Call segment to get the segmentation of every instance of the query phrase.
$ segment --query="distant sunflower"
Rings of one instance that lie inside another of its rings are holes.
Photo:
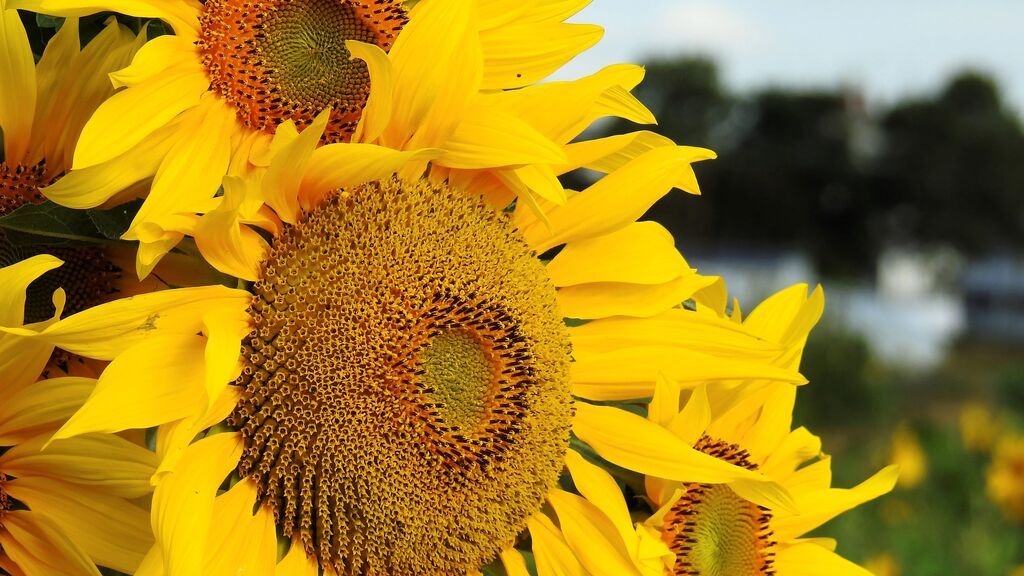
[[[1024,436],[1007,433],[998,440],[992,454],[992,460],[986,475],[987,493],[990,499],[1002,512],[1007,518],[1017,522],[1024,522]]]
[[[538,566],[547,566],[558,561],[558,551],[574,553],[568,562],[589,572],[653,576],[666,573],[682,576],[792,576],[813,573],[868,576],[868,572],[834,553],[834,540],[800,538],[842,512],[889,492],[896,483],[897,467],[889,467],[852,489],[831,488],[830,458],[820,453],[820,440],[803,428],[791,430],[792,395],[768,390],[753,394],[720,414],[711,408],[705,387],[695,388],[684,408],[679,409],[679,387],[663,379],[649,410],[649,427],[640,431],[641,417],[605,407],[581,405],[580,416],[589,428],[614,420],[643,434],[634,440],[610,439],[593,445],[601,455],[620,465],[630,465],[631,452],[683,452],[681,446],[691,446],[716,462],[767,476],[791,499],[785,506],[765,505],[758,496],[763,485],[749,485],[746,479],[715,482],[694,481],[669,482],[662,477],[648,475],[647,496],[654,513],[635,527],[617,484],[605,470],[577,456],[566,461],[579,495],[558,490],[548,498],[560,522],[560,531],[544,516],[535,517],[531,529]],[[518,554],[506,552],[507,564],[516,564]],[[660,472],[644,465],[643,471]],[[594,437],[589,431],[580,437]]]
[[[9,334],[0,335],[0,468],[0,570],[13,575],[37,575],[100,576],[95,563],[129,573],[137,567],[153,541],[146,511],[127,501],[150,493],[149,479],[158,464],[154,453],[114,435],[92,434],[55,442],[42,451],[52,433],[81,406],[96,385],[90,378],[66,377],[37,381],[53,352],[52,344]],[[0,327],[17,328],[23,326],[27,287],[44,273],[61,265],[60,261],[50,256],[38,256],[0,269]],[[39,328],[53,324],[63,305],[63,293],[54,294],[55,315],[27,327]]]
[[[113,360],[87,404],[55,437],[156,426],[161,467],[153,504],[157,545],[137,573],[209,574],[278,562],[278,574],[316,574],[318,569],[345,574],[464,574],[487,563],[516,538],[556,483],[568,450],[575,390],[572,336],[562,317],[599,320],[608,316],[658,317],[716,281],[699,275],[687,265],[662,226],[634,220],[691,171],[689,163],[708,154],[700,149],[665,146],[640,154],[561,205],[545,206],[546,222],[521,205],[512,214],[486,205],[475,190],[443,181],[397,178],[390,168],[355,166],[315,153],[306,164],[284,163],[283,177],[267,177],[254,184],[231,178],[225,180],[226,203],[246,197],[250,186],[282,185],[282,203],[297,210],[269,244],[222,234],[225,251],[257,252],[258,268],[250,291],[214,287],[170,290],[95,307],[40,331],[18,331],[86,354]],[[736,362],[737,349],[755,345],[726,322],[704,321],[696,313],[653,323],[650,345],[686,358],[702,379],[729,381],[760,376],[777,382],[802,383],[799,374],[758,361]],[[745,479],[752,487],[769,481],[759,473],[737,468],[690,450],[710,471],[696,480]],[[709,336],[719,352],[683,351],[690,326]],[[287,553],[278,558],[275,527],[291,542]],[[332,184],[316,194],[301,185],[311,179]],[[221,495],[217,488],[234,472],[236,481]],[[778,492],[765,487],[762,501],[774,502]],[[634,437],[629,427],[605,432]],[[536,256],[561,248],[549,262]],[[136,386],[141,373],[147,375],[147,388]]]
[[[502,90],[532,85],[598,40],[600,27],[562,22],[585,5],[587,1],[421,0],[410,11],[398,0],[286,0],[132,1],[111,0],[90,4],[90,10],[105,9],[167,21],[176,33],[147,42],[130,66],[111,75],[116,85],[127,87],[102,105],[87,124],[75,152],[72,176],[46,190],[48,198],[76,209],[103,204],[126,188],[153,177],[147,200],[123,238],[141,242],[136,271],[142,276],[185,235],[194,233],[198,217],[221,204],[217,192],[224,174],[243,175],[265,168],[270,153],[327,110],[321,143],[354,142],[363,157],[376,158],[370,144],[422,154],[440,168],[464,172],[462,179],[483,178],[491,188],[561,201],[554,169],[571,161],[562,147],[598,116],[617,115],[644,123],[654,119],[629,93],[643,75],[636,66],[613,67],[582,81],[542,92],[524,90],[528,113],[516,102],[497,97]],[[82,4],[68,0],[14,0],[18,7],[55,15],[81,14]],[[246,204],[242,218],[271,229],[255,205]]]

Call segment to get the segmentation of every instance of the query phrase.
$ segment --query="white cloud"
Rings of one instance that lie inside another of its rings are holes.
[[[764,36],[756,25],[741,13],[721,3],[704,0],[675,0],[654,17],[654,34],[659,52],[682,48],[703,50],[716,52],[741,50],[755,48],[762,40]]]

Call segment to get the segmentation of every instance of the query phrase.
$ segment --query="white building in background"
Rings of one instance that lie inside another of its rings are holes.
[[[962,289],[966,306],[967,331],[974,338],[1019,344],[1024,341],[1024,258],[1001,255],[974,262],[967,266],[963,276]]]
[[[940,363],[953,340],[963,331],[967,323],[963,298],[954,288],[959,263],[953,254],[942,252],[890,251],[879,257],[876,284],[849,284],[825,282],[826,309],[823,323],[842,327],[863,337],[877,357],[892,364],[914,369],[928,369]],[[777,290],[801,282],[813,285],[820,280],[808,256],[797,250],[787,249],[732,247],[723,249],[703,250],[688,246],[685,253],[690,264],[705,274],[724,276],[731,294],[739,298],[744,310],[748,312],[759,302]]]

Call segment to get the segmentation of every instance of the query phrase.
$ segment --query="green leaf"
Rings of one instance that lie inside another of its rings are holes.
[[[64,207],[51,202],[24,205],[0,218],[0,228],[7,232],[8,240],[13,244],[52,245],[68,246],[116,243],[128,226],[142,202],[138,201],[125,204],[109,210],[78,210]]]
[[[90,243],[96,242],[99,237],[105,239],[99,232],[85,211],[69,209],[50,202],[39,204],[26,204],[0,218],[0,227],[10,231],[39,236]]]
[[[36,25],[41,28],[44,28],[57,30],[63,22],[63,18],[37,13],[35,16]]]
[[[85,211],[98,231],[106,238],[110,240],[118,240],[126,231],[143,203],[143,199],[137,199],[108,210],[91,210]]]

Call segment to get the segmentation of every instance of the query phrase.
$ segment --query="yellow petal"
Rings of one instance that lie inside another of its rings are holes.
[[[156,467],[156,457],[153,453],[118,436],[106,434],[92,434],[55,442],[40,452],[47,438],[39,437],[14,447],[0,458],[6,473],[17,477],[44,476],[56,477],[79,486],[126,498],[138,498],[150,493],[149,479]]]
[[[134,573],[134,576],[164,576],[163,564],[164,564],[159,545],[153,545],[150,549],[141,562]]]
[[[231,153],[231,138],[236,121],[235,111],[216,98],[208,98],[182,116],[178,140],[168,151],[155,174],[150,192],[145,202],[133,219],[128,231],[136,228],[144,221],[158,222],[167,215],[198,212],[201,206],[216,194],[227,171]]]
[[[606,176],[579,194],[571,197],[564,207],[556,207],[548,212],[549,227],[538,221],[522,223],[521,229],[529,244],[539,253],[567,242],[611,233],[635,221],[675,185],[681,170],[688,168],[690,163],[715,156],[708,150],[682,147],[663,147],[646,152],[615,172]]]
[[[8,332],[38,338],[56,345],[72,353],[103,360],[112,360],[127,349],[157,334],[164,336],[169,334],[194,335],[202,331],[202,319],[209,311],[225,306],[247,305],[251,296],[248,292],[217,286],[207,286],[160,291],[139,295],[96,306],[57,322],[40,332],[24,329],[3,329]]]
[[[706,385],[700,385],[693,389],[692,393],[683,410],[673,416],[665,426],[686,444],[694,445],[707,429],[711,421],[711,409],[708,399]]]
[[[10,398],[18,395],[38,379],[45,368],[53,351],[53,346],[46,342],[11,334],[0,334],[0,374],[4,374],[0,381],[0,394],[5,398]],[[31,328],[27,328],[29,332],[31,335]]]
[[[186,38],[172,35],[163,35],[148,41],[136,54],[132,60],[130,65],[109,75],[115,87],[126,87],[138,85],[156,78],[168,69],[188,62],[198,58],[194,44]]]
[[[620,282],[601,282],[563,287],[558,290],[557,295],[560,307],[565,317],[582,319],[597,319],[618,316],[651,317],[680,306],[695,293],[707,285],[713,279],[697,274],[691,270],[684,270],[680,277],[665,283],[652,285]]]
[[[156,452],[160,460],[159,466],[151,479],[151,483],[156,486],[167,473],[172,472],[178,464],[191,442],[199,434],[214,425],[226,419],[238,404],[240,397],[240,390],[235,387],[227,387],[205,413],[198,413],[168,424],[162,425],[157,429],[156,446]]]
[[[553,284],[558,287],[595,282],[627,282],[635,284],[662,284],[677,278],[690,268],[676,249],[673,237],[665,228],[656,222],[646,221],[632,223],[611,233],[567,244],[547,266],[547,273]]]
[[[78,546],[51,520],[45,516],[26,510],[14,510],[6,513],[4,517],[5,530],[0,532],[0,546],[9,557],[27,574],[31,576],[57,574],[64,576],[101,576],[96,566]]]
[[[618,533],[621,542],[627,550],[634,548],[636,540],[631,518],[622,493],[614,479],[603,469],[587,461],[575,450],[570,449],[566,454],[565,461],[577,490],[604,515]]]
[[[184,239],[185,233],[176,231],[172,229],[164,230],[160,225],[153,222],[142,222],[136,231],[129,230],[121,240],[139,240],[138,249],[135,253],[135,274],[139,280],[145,280],[157,267],[163,257]],[[190,221],[195,221],[199,219],[194,213],[186,216],[182,214],[174,218],[177,222]],[[128,234],[145,229],[149,232],[137,236],[145,236],[142,238],[127,238]],[[186,232],[195,232],[188,229],[191,225],[185,225]]]
[[[51,255],[41,254],[18,262],[0,269],[0,326],[9,327],[16,327],[23,325],[27,286],[47,272],[61,266],[62,261]]]
[[[205,385],[208,407],[213,404],[230,382],[237,378],[241,370],[241,355],[242,339],[250,330],[250,318],[245,308],[240,306],[233,308],[225,307],[210,312],[203,318],[204,328],[207,339],[204,355],[206,372]]]
[[[293,540],[287,553],[277,565],[275,573],[275,576],[318,576],[319,572],[319,568],[316,560],[306,555],[303,546],[299,541]]]
[[[200,97],[207,89],[209,81],[197,62],[194,66],[184,66],[168,72],[157,79],[119,92],[102,104],[95,112],[82,131],[76,149],[73,168],[78,169],[95,165],[114,158],[124,153],[161,127],[167,124],[179,113],[198,104]]]
[[[90,378],[66,377],[44,380],[22,389],[21,393],[7,399],[0,407],[0,446],[9,446],[24,442],[48,429],[52,429],[72,415],[81,406],[91,393],[96,381]]]
[[[608,174],[623,166],[631,160],[652,149],[676,145],[671,139],[650,131],[635,132],[570,143],[565,148],[569,163],[561,169],[566,171],[582,167]]]
[[[507,576],[530,576],[525,560],[522,554],[514,548],[510,547],[501,552],[500,557],[503,566]]]
[[[694,294],[693,299],[698,306],[698,311],[705,307],[721,317],[725,317],[725,309],[728,304],[728,297],[726,284],[722,278],[711,276],[712,282],[706,287]]]
[[[807,381],[798,373],[766,364],[725,357],[718,357],[689,350],[664,346],[646,346],[619,349],[615,351],[578,360],[571,366],[574,394],[592,400],[620,400],[652,397],[659,372],[677,381],[685,389],[704,383],[753,379],[801,384]]]
[[[459,118],[479,89],[482,73],[482,60],[479,38],[475,25],[475,3],[471,0],[449,0],[445,2],[420,2],[410,13],[410,21],[398,36],[389,53],[393,66],[395,88],[391,122],[384,134],[386,145],[398,149],[438,147],[449,137],[458,123]]]
[[[546,516],[538,512],[528,519],[527,524],[532,539],[533,551],[536,562],[538,576],[586,576],[586,572],[565,541],[560,532]]]
[[[33,512],[47,516],[97,563],[127,573],[133,572],[154,541],[149,527],[149,513],[131,504],[126,500],[94,490],[85,489],[49,478],[29,478],[20,478],[4,487],[13,497],[26,504]]]
[[[574,357],[578,359],[623,348],[652,345],[670,346],[708,353],[718,356],[728,356],[743,359],[770,362],[780,357],[785,351],[779,345],[756,337],[737,324],[716,316],[683,309],[673,309],[649,318],[639,318],[623,316],[599,319],[570,329]]]
[[[529,164],[518,168],[502,169],[492,171],[507,187],[515,192],[517,196],[532,194],[538,198],[557,205],[563,205],[567,199],[567,193],[550,166],[538,164]]]
[[[698,451],[667,430],[635,414],[613,407],[591,405],[580,401],[577,405],[572,432],[593,448],[602,458],[630,470],[667,479],[703,483],[730,483],[746,480],[763,488],[755,502],[772,508],[793,509],[792,499],[785,489],[758,473],[723,461]]]
[[[232,432],[207,437],[189,446],[178,467],[161,481],[154,493],[152,508],[152,521],[153,531],[165,562],[166,576],[192,576],[203,573],[203,562],[214,509],[214,502],[218,487],[232,470],[237,467],[242,448],[241,436]]]
[[[892,491],[899,473],[897,466],[888,466],[852,489],[830,489],[807,493],[795,493],[798,509],[803,513],[795,515],[777,517],[771,522],[777,538],[781,541],[796,538],[818,527],[840,514],[861,504]]]
[[[518,90],[495,92],[485,95],[482,99],[488,107],[497,108],[524,120],[549,139],[558,144],[566,144],[576,137],[594,121],[606,115],[620,116],[637,121],[648,123],[654,121],[653,115],[628,92],[640,82],[644,74],[643,68],[633,65],[613,65],[605,68],[594,74],[574,81],[550,82],[535,85]]]
[[[142,181],[155,175],[161,163],[175,142],[179,123],[172,124],[157,130],[144,139],[136,146],[122,154],[107,161],[84,168],[73,170],[51,185],[42,189],[43,194],[49,199],[64,206],[77,209],[95,208],[106,202],[119,193]]]
[[[60,172],[66,168],[62,154],[58,151],[60,135],[64,131],[68,114],[73,107],[66,100],[71,100],[77,104],[78,95],[72,92],[75,86],[74,80],[82,64],[89,66],[86,62],[76,61],[81,49],[77,17],[65,21],[46,45],[35,69],[36,82],[35,107],[30,140],[30,157],[46,158],[48,169]],[[98,44],[111,37],[108,31],[113,29],[115,33],[118,27],[115,22],[112,26],[108,24],[90,44]],[[108,95],[112,90],[107,82]],[[0,116],[0,128],[4,121]],[[1,61],[8,56],[0,56]],[[13,89],[18,90],[19,86],[15,85]]]
[[[812,434],[804,426],[794,430],[780,442],[760,467],[765,473],[774,477],[783,478],[793,473],[800,465],[820,455],[822,443],[820,438]]]
[[[787,359],[792,367],[799,365],[800,353],[808,335],[820,318],[824,309],[824,295],[820,285],[808,296],[808,285],[798,284],[779,292],[768,298],[750,313],[744,322],[744,327],[760,337],[794,348],[793,354]]]
[[[528,164],[561,164],[567,160],[561,148],[522,119],[496,108],[485,108],[477,106],[466,110],[457,127],[442,144],[434,144],[444,148],[445,154],[437,159],[438,164],[452,168],[469,169]]]
[[[869,571],[839,556],[826,548],[814,543],[803,543],[792,546],[786,546],[777,551],[773,566],[778,573],[788,576],[818,576],[824,574],[831,576],[872,576]]]
[[[240,178],[233,176],[225,176],[223,182],[224,194],[222,203],[217,209],[204,215],[200,219],[195,232],[195,242],[205,260],[218,270],[237,278],[254,281],[259,278],[260,265],[269,253],[269,243],[255,231],[241,222],[240,206],[247,186]]]
[[[596,506],[576,495],[555,488],[548,495],[548,501],[557,514],[562,533],[584,568],[594,575],[603,573],[640,576],[640,573],[632,562],[620,536],[614,525]]]
[[[26,157],[30,144],[37,92],[35,63],[24,26],[17,11],[0,5],[0,86],[4,86],[0,93],[0,128],[3,132],[5,162],[11,165],[36,161]]]
[[[255,481],[245,477],[229,490],[215,499],[209,534],[206,544],[203,574],[207,576],[235,576],[241,574],[248,576],[274,576],[277,544],[275,529],[272,513],[264,506],[258,504]]]
[[[831,469],[831,459],[828,455],[823,456],[817,461],[802,467],[783,478],[783,482],[793,494],[799,493],[824,490],[830,488],[832,480]]]
[[[769,456],[777,453],[780,444],[791,434],[792,424],[792,418],[796,397],[796,389],[788,386],[779,386],[768,392],[758,418],[740,440],[756,461],[761,461]]]
[[[47,167],[52,173],[65,172],[69,169],[80,132],[95,109],[114,93],[114,89],[107,74],[126,65],[145,38],[145,32],[138,37],[114,18],[110,16],[101,32],[80,50],[76,18],[67,19],[44,53],[44,61],[52,46],[57,52],[52,66],[42,60],[37,68],[40,91],[33,136],[37,153],[46,158]]]
[[[331,190],[350,188],[367,182],[387,178],[395,174],[411,163],[424,162],[437,157],[440,151],[432,149],[401,151],[369,144],[332,144],[318,148],[314,151],[302,179],[300,193],[306,204],[313,206],[323,200]]]
[[[348,39],[346,46],[353,58],[362,60],[366,63],[370,77],[370,93],[352,138],[352,142],[370,143],[375,141],[385,130],[391,118],[391,110],[394,97],[394,71],[387,54],[379,46]]]
[[[598,26],[586,24],[540,23],[524,22],[501,26],[480,34],[484,62],[482,90],[518,88],[544,79],[574,57],[597,43],[603,34],[603,30]]]
[[[81,409],[53,436],[54,440],[91,432],[115,432],[127,429],[152,427],[194,414],[205,406],[204,387],[204,339],[198,336],[186,337],[172,335],[152,337],[128,349],[114,360],[102,373],[94,391]],[[141,383],[140,374],[148,375]]]
[[[658,375],[655,387],[654,395],[648,407],[648,419],[658,425],[667,427],[670,422],[679,414],[680,385],[662,373]]]
[[[303,174],[330,118],[331,109],[325,109],[295,138],[281,147],[275,156],[261,183],[265,202],[274,209],[282,221],[292,224],[296,223],[300,215],[299,204],[299,193],[300,179],[295,176]]]

